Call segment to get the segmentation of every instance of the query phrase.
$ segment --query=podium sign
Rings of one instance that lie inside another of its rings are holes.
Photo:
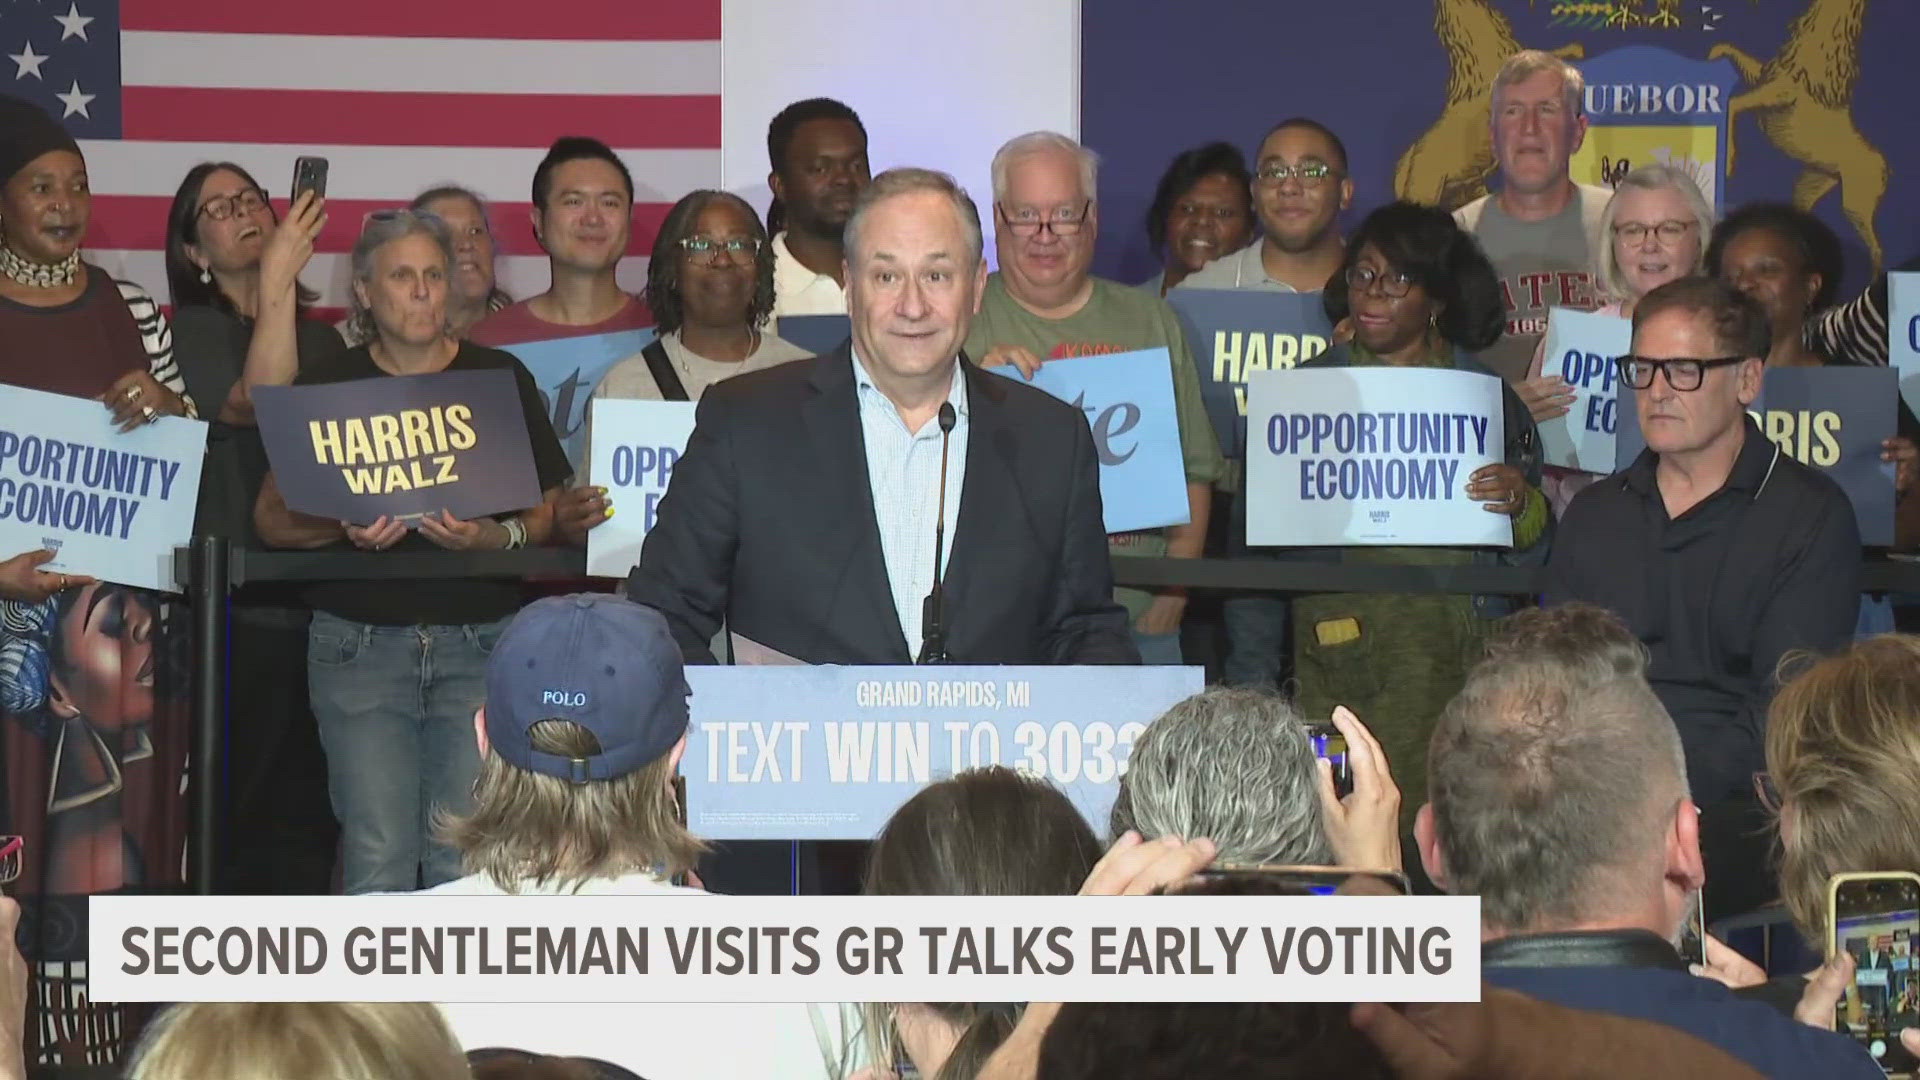
[[[1102,836],[1134,740],[1167,708],[1204,688],[1204,673],[1198,667],[919,667],[689,667],[692,725],[681,769],[686,785],[689,826],[696,835],[715,840],[866,840],[876,835],[896,809],[927,785],[972,768],[1003,765],[1045,778],[1059,787]]]

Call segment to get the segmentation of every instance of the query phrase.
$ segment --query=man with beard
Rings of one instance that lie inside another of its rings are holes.
[[[866,132],[857,114],[843,103],[824,97],[792,103],[771,121],[767,138],[770,163],[769,186],[776,200],[768,215],[775,262],[775,313],[776,317],[846,313],[843,234],[856,200],[870,179]]]

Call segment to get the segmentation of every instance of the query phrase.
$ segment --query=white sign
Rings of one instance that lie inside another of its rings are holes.
[[[614,514],[588,533],[587,572],[593,576],[624,578],[639,561],[642,545],[656,518],[658,506],[669,485],[674,467],[682,454],[695,424],[695,403],[602,398],[590,403],[590,482],[607,488]]]
[[[39,567],[42,572],[87,575],[128,586],[179,592],[173,572],[173,550],[192,539],[208,425],[204,421],[167,416],[124,433],[117,431],[108,408],[99,401],[0,385],[0,560],[37,549],[53,549],[55,558]]]
[[[1488,511],[1466,493],[1472,472],[1505,459],[1501,381],[1492,375],[1433,369],[1328,367],[1255,373],[1249,380],[1247,468],[1248,544],[1276,546],[1453,545],[1511,547],[1511,518]]]
[[[1899,371],[1902,398],[1910,409],[1920,414],[1920,272],[1889,272],[1888,297],[1888,353],[1890,365]]]
[[[735,1003],[956,1000],[1094,1002],[1477,1001],[1480,993],[1480,907],[1478,897],[1286,896],[1009,896],[761,897],[652,894],[632,896],[470,896],[402,895],[339,897],[96,896],[89,899],[89,983],[94,1000],[103,1002],[288,1001]]]
[[[1634,406],[1619,393],[1617,358],[1631,352],[1632,320],[1617,316],[1557,307],[1551,309],[1540,375],[1561,377],[1572,390],[1573,400],[1567,415],[1538,423],[1544,463],[1588,472],[1611,473],[1614,468],[1620,409]]]

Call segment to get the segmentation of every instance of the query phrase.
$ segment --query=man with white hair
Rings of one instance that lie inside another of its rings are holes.
[[[1736,999],[1726,985],[1691,972],[1675,946],[1705,875],[1680,735],[1645,678],[1646,652],[1625,624],[1592,604],[1571,604],[1512,615],[1436,725],[1428,758],[1430,802],[1418,812],[1415,831],[1428,875],[1450,893],[1481,897],[1483,976],[1489,983],[1557,1004],[1663,1023],[1715,1044],[1769,1076],[1873,1078],[1879,1069],[1852,1040],[1804,1025],[1759,1002]]]
[[[1479,359],[1511,383],[1524,379],[1553,306],[1590,309],[1599,305],[1589,249],[1611,192],[1604,188],[1574,183],[1570,174],[1570,159],[1580,148],[1589,126],[1583,112],[1584,80],[1578,69],[1549,53],[1526,49],[1507,59],[1495,76],[1490,121],[1500,180],[1500,189],[1455,211],[1460,227],[1475,235],[1499,273],[1508,315],[1507,334]]]
[[[1089,273],[1098,233],[1097,157],[1089,150],[1063,135],[1042,131],[1019,136],[1000,148],[992,162],[996,247],[1000,269],[986,280],[980,310],[966,338],[966,352],[985,366],[1015,363],[1029,379],[1045,361],[1163,347],[1168,350],[1187,485],[1189,516],[1188,524],[1110,536],[1110,551],[1123,554],[1196,558],[1202,554],[1211,504],[1211,488],[1228,470],[1202,402],[1197,371],[1178,317],[1162,299]],[[1179,629],[1186,602],[1184,589],[1116,589],[1116,599],[1126,606],[1143,663],[1181,664]]]

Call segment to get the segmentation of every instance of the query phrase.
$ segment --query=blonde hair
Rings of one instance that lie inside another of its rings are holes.
[[[475,810],[465,817],[442,814],[437,826],[441,839],[461,852],[465,870],[486,875],[509,893],[528,880],[538,887],[577,887],[593,878],[649,871],[666,879],[689,870],[706,847],[681,824],[671,785],[675,766],[671,752],[620,778],[579,784],[518,768],[491,752],[485,755],[475,790]],[[599,742],[588,729],[567,720],[549,719],[532,724],[529,733],[534,750],[565,758],[590,757],[600,752]]]
[[[1671,190],[1679,194],[1696,222],[1699,240],[1694,262],[1681,276],[1697,276],[1704,273],[1705,259],[1715,222],[1714,213],[1692,176],[1684,169],[1664,163],[1653,163],[1634,169],[1619,181],[1600,218],[1594,244],[1596,277],[1610,298],[1621,301],[1635,298],[1615,256],[1613,230],[1621,194],[1628,189],[1648,191]]]
[[[1920,807],[1920,636],[1889,633],[1860,641],[1839,654],[1813,662],[1783,686],[1770,706],[1765,758],[1780,799],[1781,893],[1800,930],[1815,942],[1825,936],[1828,880],[1834,873],[1920,870],[1920,829],[1915,828],[1916,807]]]
[[[1548,52],[1530,49],[1517,52],[1504,61],[1492,82],[1497,116],[1498,98],[1501,89],[1524,81],[1539,73],[1550,71],[1559,75],[1563,83],[1563,93],[1567,114],[1570,120],[1579,118],[1584,113],[1584,75],[1574,66]]]
[[[381,1003],[193,1003],[174,1006],[160,1016],[134,1053],[128,1080],[286,1080],[289,1076],[309,1080],[465,1080],[470,1076],[465,1056],[439,1010],[431,1004]]]

